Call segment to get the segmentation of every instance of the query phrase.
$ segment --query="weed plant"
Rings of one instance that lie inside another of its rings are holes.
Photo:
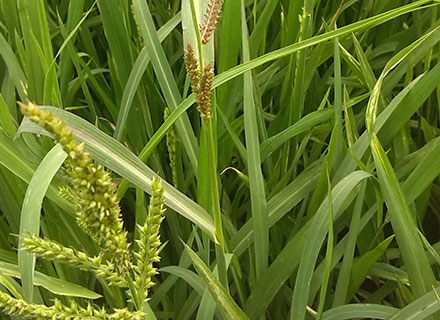
[[[309,0],[128,0],[0,0],[0,319],[74,319],[327,319],[440,319],[440,234],[440,137],[439,1]]]

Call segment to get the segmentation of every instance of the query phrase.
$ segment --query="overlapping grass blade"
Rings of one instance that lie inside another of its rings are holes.
[[[71,113],[52,107],[44,107],[43,109],[51,111],[55,115],[63,119],[68,126],[72,129],[79,140],[84,141],[89,151],[96,160],[107,167],[141,188],[148,193],[151,193],[151,182],[153,177],[157,176],[154,172],[125,147],[120,143],[107,135],[85,120]],[[165,203],[174,210],[192,221],[214,239],[214,224],[211,218],[204,209],[170,185],[165,181],[161,180],[164,190]],[[28,121],[26,121],[21,124],[19,133],[29,131],[34,133],[45,134],[44,130]]]
[[[34,286],[40,286],[46,289],[55,294],[63,296],[77,297],[91,299],[98,299],[102,297],[101,295],[94,292],[86,288],[73,283],[68,282],[59,278],[51,277],[37,271],[36,270],[34,278]],[[20,272],[18,266],[7,262],[0,261],[0,271],[4,274],[16,278],[20,278]]]
[[[268,266],[269,246],[269,227],[264,180],[261,168],[260,151],[260,135],[258,130],[256,105],[254,100],[253,77],[250,71],[244,74],[244,124],[245,134],[249,176],[249,182],[251,202],[252,218],[253,226],[256,268],[257,279],[261,278]],[[243,57],[244,62],[248,61],[250,57],[248,33],[244,3],[242,2],[241,12],[242,14],[242,35]]]
[[[164,52],[161,46],[148,5],[145,1],[133,0],[134,12],[145,42],[148,43],[147,49],[154,69],[158,78],[164,96],[169,108],[174,111],[181,102],[182,99],[180,95],[172,72]],[[198,162],[198,147],[196,139],[190,123],[186,115],[182,114],[176,124],[177,129],[183,143],[193,169],[197,172]]]
[[[20,236],[28,236],[34,234],[39,234],[40,228],[40,217],[43,199],[52,179],[59,169],[68,155],[63,150],[61,145],[57,144],[47,155],[42,161],[36,170],[30,182],[24,199],[20,222]],[[18,263],[20,268],[24,298],[31,303],[33,299],[33,291],[35,260],[35,256],[29,252],[18,250]],[[19,249],[22,242],[20,238],[19,245]]]
[[[391,316],[386,318],[388,320],[420,320],[425,319],[439,310],[440,310],[439,298],[440,288],[436,287],[437,288],[432,288],[429,292],[419,298]]]
[[[298,176],[296,179],[270,199],[267,204],[269,228],[271,227],[308,195],[315,187],[317,182],[320,170],[319,164],[316,164]],[[253,228],[252,218],[250,218],[240,229],[231,240],[234,254],[240,255],[252,244],[254,231]]]
[[[326,234],[328,219],[328,200],[325,200],[320,207],[315,217],[306,224],[296,233],[271,265],[268,270],[250,296],[246,304],[244,309],[251,319],[262,315],[278,291],[287,279],[302,261],[302,269],[297,278],[298,288],[294,298],[297,298],[300,290],[304,297],[300,297],[293,307],[303,306],[303,312],[305,312],[308,297],[309,285],[314,268],[314,263],[317,257],[318,251],[308,251],[314,247],[320,247]],[[344,209],[351,201],[355,195],[356,185],[371,175],[362,171],[357,171],[348,176],[335,186],[333,191],[334,219],[337,219]],[[313,239],[313,241],[306,241],[306,239]],[[311,229],[313,223],[315,228]]]
[[[381,187],[384,198],[389,210],[389,214],[391,221],[401,253],[402,258],[408,273],[412,290],[417,298],[428,292],[435,283],[435,278],[432,270],[429,264],[427,256],[417,232],[417,227],[412,213],[406,202],[405,197],[386,154],[383,149],[376,135],[372,135],[371,145]]]
[[[130,306],[130,295],[70,266],[41,259],[36,268],[33,292],[26,277],[21,277],[17,261],[21,205],[36,170],[54,144],[39,127],[25,119],[16,134],[21,119],[16,99],[65,108],[47,108],[66,121],[96,160],[114,171],[125,229],[131,243],[140,237],[134,223],[145,223],[152,177],[162,177],[168,211],[160,232],[163,243],[156,287],[143,305],[146,319],[286,319],[430,319],[438,317],[438,269],[440,198],[439,78],[438,51],[440,32],[439,0],[354,1],[272,0],[263,1],[215,0],[52,1],[0,0],[0,194],[0,287],[17,298],[33,296],[33,302],[51,304],[56,295],[68,306],[69,295],[82,304],[86,298],[108,310]],[[34,201],[46,193],[41,230],[44,236],[94,256],[100,250],[75,222],[73,206],[58,195],[58,188],[65,183],[57,174]],[[181,52],[191,43],[202,66],[212,61],[215,71],[211,127],[202,121],[198,112],[189,108],[195,104]],[[199,26],[208,5],[224,5],[212,41],[202,45]],[[213,204],[223,232],[221,248],[214,243],[215,224],[209,213]],[[163,107],[169,107],[173,112],[164,123]],[[37,218],[41,206],[38,202],[32,211]],[[198,250],[185,249],[179,239]],[[217,279],[217,266],[221,266],[220,283]],[[38,220],[31,220],[35,233]]]
[[[147,67],[150,61],[150,59],[147,48],[145,46],[139,54],[135,61],[124,89],[119,110],[115,129],[113,137],[118,140],[121,140],[124,128],[125,128],[128,115],[131,109],[132,103],[136,92]],[[158,37],[161,42],[171,33],[181,20],[181,15],[175,15],[174,17],[158,30]]]
[[[6,103],[6,102],[1,94],[0,95],[0,126],[6,133],[8,135],[11,137],[14,137],[16,132],[16,127],[14,123],[13,124],[13,119],[11,114]]]
[[[387,144],[398,131],[422,105],[425,100],[437,86],[437,77],[440,67],[436,66],[429,72],[416,78],[397,95],[390,103],[387,107],[377,118],[375,125],[375,129],[378,135]],[[350,153],[343,160],[339,169],[336,173],[334,179],[339,180],[349,172],[353,171],[358,166]],[[369,146],[369,139],[368,132],[364,132],[354,145],[353,150],[358,157],[363,157]]]
[[[0,129],[0,164],[16,175],[18,177],[27,183],[30,183],[32,177],[37,167],[37,166],[32,163],[23,157],[20,150],[6,134]],[[49,187],[46,195],[64,210],[72,214],[75,212],[73,205],[58,195],[58,191],[62,183],[59,179],[55,178]]]
[[[398,309],[389,306],[374,304],[351,304],[337,307],[327,311],[323,315],[323,320],[341,320],[359,318],[367,318],[382,319],[386,319]]]
[[[402,15],[419,9],[425,5],[433,2],[430,0],[421,0],[397,8],[370,18],[347,25],[336,30],[325,33],[296,43],[271,52],[249,61],[222,73],[215,78],[213,86],[215,87],[219,86],[228,81],[244,73],[268,62],[282,58],[298,51],[338,37],[348,35],[354,32],[378,25]]]
[[[0,33],[0,54],[6,63],[8,67],[9,73],[12,75],[12,79],[19,94],[21,99],[25,102],[27,97],[26,91],[27,86],[27,79],[25,74],[18,60],[10,46],[7,42],[2,33]]]
[[[188,253],[197,271],[206,284],[212,296],[226,319],[234,320],[249,319],[246,315],[240,308],[222,285],[200,258],[190,247],[185,244],[184,243],[186,252]]]
[[[404,14],[418,9],[419,7],[431,2],[431,0],[421,0],[378,15],[341,28],[294,44],[267,54],[249,61],[222,73],[215,77],[213,87],[218,87],[227,82],[241,75],[246,72],[271,61],[276,60],[294,53],[298,51],[335,38],[350,34],[353,32],[383,23]],[[140,153],[140,158],[143,159],[147,158],[154,148],[164,136],[167,131],[185,112],[195,101],[194,95],[190,95],[177,106],[170,116],[157,131]]]
[[[318,258],[319,250],[323,243],[328,229],[328,198],[321,205],[313,218],[307,226],[309,226],[304,245],[302,249],[301,259],[292,299],[291,318],[297,320],[304,319],[310,288],[310,283],[317,258]],[[362,180],[371,176],[368,172],[356,171],[344,179],[334,187],[333,194],[333,201],[334,219],[337,219],[344,209],[353,199],[355,195],[356,187]]]

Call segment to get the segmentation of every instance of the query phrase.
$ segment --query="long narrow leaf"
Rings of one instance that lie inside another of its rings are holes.
[[[400,250],[403,261],[407,270],[411,286],[415,295],[419,297],[430,291],[432,287],[436,282],[421,240],[418,235],[417,227],[410,209],[407,204],[399,182],[396,177],[393,169],[376,135],[373,132],[372,136],[371,145],[381,187],[385,201],[389,210],[389,214]]]
[[[89,299],[97,299],[102,297],[101,295],[81,286],[56,278],[48,276],[37,271],[35,272],[34,285],[36,286],[40,286],[46,289],[55,294],[64,296],[77,297]],[[3,274],[17,278],[20,278],[20,272],[18,266],[7,262],[0,261],[0,270]]]
[[[236,303],[219,281],[209,269],[205,264],[191,248],[184,243],[185,249],[191,259],[201,278],[203,279],[221,311],[226,319],[231,320],[242,320],[249,319]]]
[[[257,120],[257,106],[254,100],[253,78],[251,72],[244,73],[244,122],[249,175],[249,180],[254,238],[257,279],[259,279],[266,270],[268,266],[269,246],[269,228],[268,217],[264,181],[261,167],[259,134]],[[242,35],[243,57],[244,61],[248,61],[250,58],[249,43],[245,8],[243,0],[241,9],[242,17]]]
[[[57,144],[47,155],[40,164],[30,182],[24,199],[20,222],[20,236],[28,236],[34,234],[39,234],[40,224],[40,217],[43,199],[52,179],[60,168],[67,156],[63,150],[61,145]],[[32,253],[20,250],[18,252],[18,263],[20,268],[24,298],[31,303],[33,299],[33,285],[34,279],[35,257]],[[20,238],[19,245],[20,249],[22,242]]]
[[[134,0],[133,5],[134,11],[143,36],[147,45],[148,52],[163,92],[166,101],[170,109],[174,111],[181,102],[182,99],[180,95],[172,72],[160,43],[147,2],[139,0]],[[187,116],[184,113],[181,118],[177,121],[176,126],[185,148],[193,168],[197,171],[198,145]]]

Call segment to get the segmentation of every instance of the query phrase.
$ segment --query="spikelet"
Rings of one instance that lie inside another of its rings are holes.
[[[114,320],[118,319],[125,320],[142,320],[144,317],[144,313],[140,312],[131,312],[127,309],[116,309],[113,314],[108,314],[104,308],[101,309],[89,304],[85,309],[72,301],[69,307],[65,305],[60,301],[56,299],[53,306],[49,307],[42,305],[28,303],[21,299],[13,298],[7,294],[0,291],[0,309],[7,314],[13,316],[18,316],[22,318],[31,318],[39,320],[49,320],[58,319],[62,320],[85,319],[93,319]]]
[[[54,262],[59,262],[68,264],[77,267],[82,270],[94,272],[99,277],[110,284],[121,287],[127,287],[127,281],[117,273],[115,266],[110,261],[103,262],[103,256],[91,257],[87,256],[84,252],[77,251],[71,248],[62,245],[54,241],[41,238],[36,235],[31,235],[33,236],[23,238],[23,244],[21,248],[23,250],[29,251],[38,256]]]
[[[129,248],[126,233],[123,229],[123,222],[120,218],[120,210],[115,188],[108,172],[100,165],[95,165],[89,153],[84,150],[84,143],[79,144],[73,135],[72,131],[65,125],[63,121],[49,112],[42,110],[36,105],[32,103],[21,104],[22,113],[51,133],[54,137],[63,147],[68,156],[66,163],[69,182],[72,188],[77,193],[78,205],[77,219],[81,227],[100,245],[103,250],[113,261],[117,267],[120,274],[127,275],[131,266]]]
[[[159,232],[160,226],[164,218],[164,204],[163,189],[159,180],[153,178],[152,187],[152,196],[151,196],[148,216],[144,226],[138,226],[140,233],[140,239],[137,241],[139,246],[139,252],[135,253],[136,259],[136,265],[134,269],[136,272],[136,284],[139,291],[140,300],[145,301],[148,296],[148,291],[154,284],[152,277],[157,274],[157,268],[153,266],[153,263],[157,263],[160,261],[159,252],[159,248],[161,244]]]
[[[63,186],[59,188],[59,195],[70,203],[74,205],[77,209],[79,212],[80,208],[78,194],[77,194],[71,189],[67,187]]]
[[[203,75],[201,74],[198,62],[191,45],[189,44],[184,56],[187,70],[196,99],[198,105],[198,109],[202,115],[205,120],[209,120],[211,116],[212,103],[211,100],[212,90],[212,86],[214,75],[214,69],[212,64],[207,64],[204,69]]]
[[[202,39],[202,43],[205,44],[209,42],[212,37],[214,31],[217,23],[220,17],[221,12],[223,4],[223,0],[209,0],[205,13],[203,22],[199,26]]]
[[[56,314],[55,308],[51,308],[43,305],[30,304],[21,299],[16,299],[3,292],[0,291],[0,309],[8,315],[12,315],[20,316],[23,318],[49,319],[53,319]]]
[[[166,142],[170,163],[170,164],[172,171],[173,184],[176,188],[178,187],[177,182],[177,156],[176,152],[177,140],[177,136],[175,131],[173,127],[170,127],[166,134]],[[167,108],[165,108],[164,117],[165,122],[168,118],[170,114],[170,110]]]
[[[145,314],[142,312],[130,312],[128,309],[124,308],[125,309],[115,309],[114,313],[108,316],[108,320],[144,320]]]
[[[206,120],[208,120],[211,118],[212,100],[211,102],[212,90],[212,86],[214,75],[214,70],[212,64],[206,64],[203,75],[200,81],[200,90],[198,98],[198,108],[201,113]]]
[[[193,48],[191,44],[188,44],[188,48],[184,51],[184,55],[185,63],[188,75],[194,92],[198,92],[198,87],[200,80],[201,75],[200,72],[199,64],[194,52]]]

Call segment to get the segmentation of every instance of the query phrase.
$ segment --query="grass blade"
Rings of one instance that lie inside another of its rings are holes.
[[[12,115],[10,113],[7,105],[5,100],[4,99],[2,94],[0,94],[0,125],[4,130],[10,137],[14,137],[16,132],[16,127],[13,121]]]
[[[435,287],[429,292],[392,315],[392,316],[385,319],[390,320],[420,320],[425,319],[439,310],[440,310],[439,296],[440,292],[440,287]]]
[[[203,279],[221,311],[226,319],[235,320],[244,320],[249,319],[236,303],[219,281],[213,274],[210,270],[192,249],[184,243],[185,249],[191,259],[201,278]]]
[[[312,260],[316,259],[317,251],[309,251],[312,246],[320,246],[326,234],[328,220],[324,219],[328,216],[328,199],[321,205],[314,219],[305,224],[291,239],[274,261],[251,294],[246,304],[244,309],[251,319],[255,319],[264,314],[266,309],[281,287],[302,261],[302,273],[296,282],[303,284],[301,292],[307,295],[302,300],[305,312],[308,296],[307,292],[309,288],[307,283],[309,282],[315,266],[310,267],[309,263],[305,266],[305,255],[309,256]],[[357,171],[348,176],[335,186],[333,191],[334,219],[337,219],[344,209],[352,199],[355,187],[359,183],[371,175],[361,171]],[[312,224],[320,229],[311,229]],[[307,243],[306,238],[314,240]],[[303,252],[304,257],[300,257]]]
[[[135,15],[144,39],[148,46],[148,52],[166,101],[171,111],[174,111],[181,102],[181,98],[170,67],[165,54],[160,44],[151,14],[147,2],[140,0],[134,0],[133,3]],[[182,117],[176,123],[176,127],[179,135],[184,145],[193,168],[197,173],[198,161],[198,145],[190,123],[186,114],[182,114]]]
[[[266,270],[268,266],[269,248],[269,227],[268,220],[264,178],[261,170],[260,147],[259,135],[257,120],[257,106],[254,100],[253,78],[251,72],[244,73],[244,123],[247,155],[248,161],[247,165],[249,173],[249,181],[253,227],[257,281]],[[245,9],[243,0],[241,9],[242,17],[242,32],[243,62],[247,62],[250,58],[249,43]]]
[[[115,129],[113,137],[117,140],[121,140],[124,128],[126,127],[127,118],[130,111],[135,94],[147,67],[150,62],[150,59],[147,47],[144,47],[139,54],[132,68],[123,93]],[[171,33],[181,20],[181,15],[176,15],[161,28],[157,31],[160,42],[161,42]]]
[[[60,168],[67,156],[63,150],[61,145],[57,144],[47,155],[42,161],[37,169],[30,182],[24,199],[21,216],[20,225],[20,236],[28,236],[32,234],[39,234],[40,224],[40,214],[44,197],[52,179]],[[20,250],[18,252],[18,262],[21,274],[22,283],[24,292],[23,293],[24,297],[28,302],[32,302],[33,298],[34,269],[35,265],[35,257],[32,253]],[[21,238],[19,244],[19,249],[21,246]]]
[[[417,228],[414,219],[393,169],[376,135],[372,135],[371,145],[381,187],[385,201],[389,210],[389,214],[391,221],[401,253],[402,258],[407,270],[412,290],[417,297],[419,297],[428,292],[435,283],[435,278],[422,243],[418,235]]]
[[[40,272],[36,271],[34,277],[34,286],[40,286],[46,289],[55,294],[63,296],[76,297],[90,299],[98,299],[102,297],[101,295],[79,285],[65,281],[64,280],[48,276]],[[6,262],[0,261],[0,271],[4,274],[16,278],[21,278],[19,267],[17,265]]]
[[[310,228],[306,237],[306,241],[302,250],[301,259],[292,299],[291,319],[297,320],[301,320],[305,318],[307,303],[309,296],[311,280],[320,249],[328,231],[329,223],[328,217],[329,205],[328,197],[321,205],[313,218],[308,225]],[[334,214],[333,218],[336,219],[342,213],[343,209],[354,197],[357,185],[363,180],[371,176],[369,173],[357,170],[337,184],[332,192],[333,196],[333,206]]]
[[[22,69],[18,60],[13,51],[7,42],[2,33],[0,33],[0,54],[6,63],[9,72],[12,76],[13,81],[22,101],[26,101],[27,97],[26,91],[27,85],[27,79]]]
[[[282,58],[298,51],[338,37],[342,37],[357,31],[373,27],[405,14],[419,9],[424,5],[431,3],[431,0],[420,0],[377,15],[340,28],[296,43],[271,52],[242,64],[222,73],[215,78],[213,85],[213,87],[217,87],[230,80],[248,71],[258,67],[268,62]]]
[[[389,306],[374,304],[351,304],[337,307],[327,311],[323,315],[323,320],[345,320],[358,318],[369,319],[386,319],[398,309]]]

